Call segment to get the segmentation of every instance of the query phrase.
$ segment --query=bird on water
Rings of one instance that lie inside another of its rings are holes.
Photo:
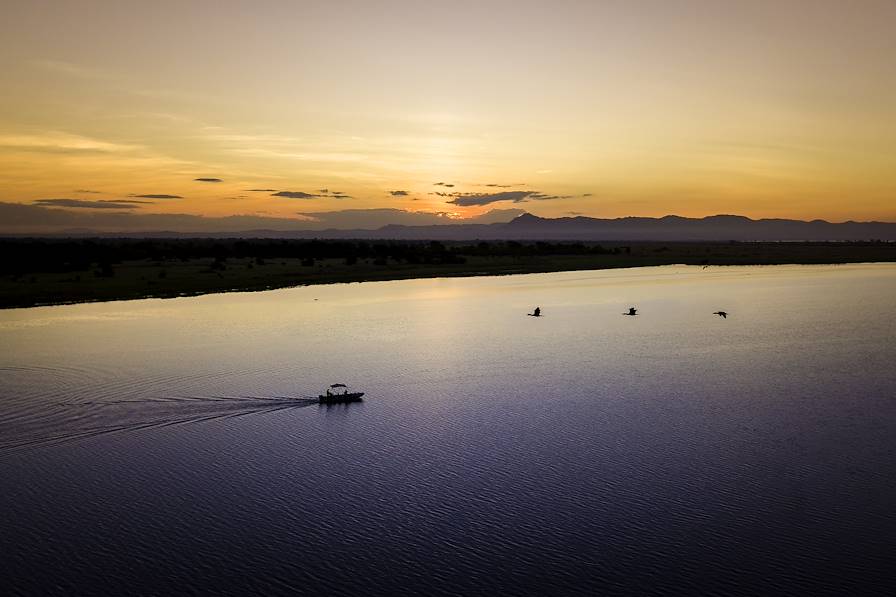
[[[541,315],[541,311],[540,307],[536,307],[532,313],[527,313],[527,315],[535,317],[540,317]]]
[[[714,314],[718,315],[723,318],[727,318],[727,312],[723,311],[718,311],[713,313]]]
[[[636,316],[637,314],[637,309],[634,307],[630,307],[628,312],[627,313],[623,313],[623,315],[632,316]]]

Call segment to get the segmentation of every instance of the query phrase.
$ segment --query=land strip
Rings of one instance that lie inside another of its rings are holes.
[[[896,262],[896,243],[882,242],[608,242],[525,242],[349,241],[254,239],[70,239],[20,238],[0,240],[0,308],[157,297],[162,298],[232,291],[252,291],[303,285],[438,277],[495,275],[684,264],[707,266],[796,264],[834,264],[864,262]]]

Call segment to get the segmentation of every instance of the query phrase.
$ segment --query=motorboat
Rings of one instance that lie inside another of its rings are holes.
[[[321,404],[332,404],[356,402],[361,402],[365,392],[351,392],[345,384],[339,383],[335,383],[328,387],[324,394],[318,395],[318,402]]]

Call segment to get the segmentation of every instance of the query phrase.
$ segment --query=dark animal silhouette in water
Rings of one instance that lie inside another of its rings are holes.
[[[633,307],[630,307],[628,312],[627,313],[623,313],[623,315],[632,316],[636,316],[637,314],[637,309]]]
[[[727,312],[723,311],[718,311],[713,313],[714,314],[718,315],[723,318],[727,318]]]
[[[536,307],[532,313],[528,313],[527,315],[535,317],[540,317],[541,315],[541,311],[540,307]]]

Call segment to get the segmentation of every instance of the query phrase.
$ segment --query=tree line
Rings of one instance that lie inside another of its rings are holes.
[[[84,271],[94,267],[107,270],[112,265],[126,261],[183,262],[198,259],[211,259],[220,264],[230,259],[254,259],[257,265],[264,265],[268,259],[300,259],[307,264],[326,259],[339,259],[350,265],[360,260],[370,260],[382,266],[389,262],[417,264],[462,264],[471,256],[484,257],[512,256],[517,257],[563,255],[615,254],[631,252],[629,247],[606,248],[597,243],[567,242],[521,242],[511,241],[473,242],[313,240],[297,239],[186,239],[68,238],[0,238],[0,272],[7,274]]]

